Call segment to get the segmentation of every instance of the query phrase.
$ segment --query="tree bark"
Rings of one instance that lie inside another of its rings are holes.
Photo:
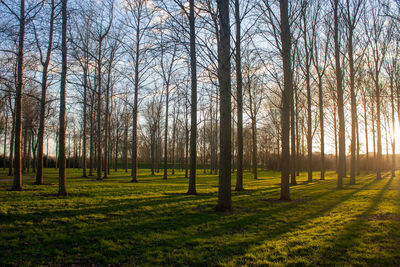
[[[281,42],[282,44],[281,53],[283,65],[283,71],[284,87],[282,95],[281,127],[281,141],[282,145],[281,166],[281,189],[280,200],[290,200],[289,183],[290,157],[289,145],[290,117],[290,109],[292,105],[293,95],[293,87],[291,65],[291,37],[288,13],[288,0],[280,0],[281,37]]]
[[[195,41],[196,35],[195,28],[194,5],[194,0],[189,0],[189,13],[190,35],[190,58],[191,80],[191,120],[190,143],[190,172],[188,194],[196,194],[196,171],[197,167],[196,163],[197,159],[197,73],[196,66],[197,66]]]
[[[51,9],[50,20],[49,35],[47,51],[46,58],[44,62],[41,63],[43,68],[42,73],[42,80],[41,84],[42,88],[42,93],[40,103],[40,120],[38,132],[38,149],[37,162],[36,185],[43,185],[43,158],[45,126],[46,99],[47,84],[48,74],[48,69],[51,57],[53,40],[54,25],[55,15],[55,1],[51,0]]]
[[[59,162],[60,166],[59,171],[59,190],[58,194],[63,196],[67,195],[66,184],[66,175],[65,142],[65,125],[66,103],[66,92],[67,70],[67,0],[62,0],[62,66],[61,75],[60,98],[60,102],[59,133]]]
[[[237,171],[236,184],[235,191],[240,191],[244,190],[243,185],[243,88],[242,90],[243,82],[242,76],[241,57],[241,28],[240,9],[240,5],[239,0],[235,0],[235,11],[236,33],[235,47],[236,53],[235,52],[236,71],[236,75],[237,97]]]
[[[15,152],[14,167],[14,182],[11,190],[22,191],[22,175],[21,152],[21,144],[22,122],[22,99],[24,87],[23,78],[24,51],[25,24],[25,0],[21,0],[20,3],[19,30],[18,58],[17,67],[17,83],[15,101],[15,133],[14,148]]]
[[[218,201],[216,208],[219,211],[227,211],[232,209],[231,190],[231,78],[230,49],[229,1],[223,0],[217,0],[219,20],[220,24],[220,37],[218,51],[218,74],[220,89],[220,158],[219,188]]]
[[[343,95],[342,76],[342,72],[340,64],[340,57],[339,34],[339,16],[338,12],[339,6],[339,0],[334,0],[333,9],[334,7],[334,35],[335,57],[335,69],[336,75],[337,97],[337,103],[339,122],[339,158],[337,178],[337,186],[339,189],[343,188],[343,179],[345,167],[345,127],[344,114]]]

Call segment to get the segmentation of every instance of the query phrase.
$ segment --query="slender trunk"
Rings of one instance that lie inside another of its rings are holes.
[[[169,103],[169,84],[167,84],[166,87],[166,107],[165,116],[164,143],[164,174],[163,179],[167,179],[168,160],[168,121],[169,113],[168,115]]]
[[[244,189],[243,186],[243,93],[242,86],[243,84],[242,79],[241,56],[241,30],[240,5],[239,0],[235,0],[235,11],[236,33],[236,37],[235,46],[236,52],[235,56],[236,68],[236,75],[237,97],[237,171],[236,184],[235,191],[241,191]]]
[[[151,138],[151,175],[154,175],[155,167],[155,143],[154,145],[155,141],[155,134],[153,130],[152,129]]]
[[[376,104],[377,108],[376,112],[377,120],[376,119],[377,125],[377,163],[376,167],[377,175],[377,179],[381,179],[381,173],[382,155],[382,151],[381,130],[381,125],[380,98],[380,94],[379,75],[377,71],[376,72],[375,86],[376,94]]]
[[[195,27],[194,4],[194,0],[189,0],[189,13],[190,35],[190,58],[191,80],[191,120],[190,143],[190,174],[189,183],[188,194],[196,194],[196,173],[197,165],[196,167],[197,145],[197,68],[196,51],[195,40],[196,36]]]
[[[84,96],[83,115],[83,123],[82,128],[83,126],[82,143],[83,150],[82,153],[82,166],[83,170],[82,173],[82,177],[87,177],[87,150],[86,152],[87,144],[87,125],[86,127],[87,121],[87,82],[88,84],[87,75],[87,68],[85,68],[84,71]]]
[[[338,13],[339,5],[339,0],[334,0],[334,32],[335,54],[335,69],[336,75],[337,97],[337,103],[339,122],[339,160],[337,186],[340,190],[343,186],[343,179],[345,167],[345,129],[344,112],[343,95],[342,76],[342,72],[340,64],[340,57],[339,34],[339,17]]]
[[[372,163],[373,170],[375,170],[376,160],[376,139],[375,122],[375,112],[374,105],[373,103],[371,104],[372,108],[372,119],[371,124],[372,124],[373,142],[373,165]]]
[[[253,168],[252,168],[254,179],[256,180],[258,179],[257,164],[257,136],[256,121],[256,117],[252,118],[252,157]]]
[[[214,144],[215,146],[214,139],[214,127],[213,108],[213,104],[212,97],[210,94],[210,136],[209,134],[210,142],[210,174],[213,174],[214,164],[214,151],[215,153]]]
[[[356,134],[357,138],[356,143],[357,141],[356,152],[356,158],[357,156],[356,163],[356,172],[359,177],[360,173],[360,149],[359,132],[359,127],[358,116],[357,114],[356,121]]]
[[[188,119],[188,110],[186,106],[185,117],[185,160],[185,178],[188,178],[188,163],[189,145],[189,136]]]
[[[219,105],[218,100],[219,102],[218,95],[218,90],[216,93],[216,102],[215,115],[214,140],[214,174],[217,175],[218,173],[219,164],[218,163],[218,111]]]
[[[292,186],[297,184],[296,177],[296,132],[294,131],[298,130],[295,127],[295,108],[294,101],[292,98],[292,103],[290,111],[290,116],[291,138],[290,136],[291,144],[290,146],[291,150],[291,157],[290,166],[291,178],[291,182]]]
[[[108,70],[107,80],[106,93],[106,98],[105,115],[105,119],[104,124],[105,122],[104,133],[104,174],[103,179],[104,179],[108,178],[109,168],[109,153],[110,147],[109,142],[110,144],[109,131],[109,127],[110,105],[109,101],[110,97],[110,87],[111,79],[112,55],[110,60],[110,62]]]
[[[17,68],[17,83],[15,101],[15,133],[14,148],[15,152],[14,169],[14,182],[11,190],[22,191],[22,177],[21,154],[21,144],[22,122],[22,99],[24,87],[23,74],[24,52],[25,23],[25,0],[21,0],[20,3],[19,31],[18,59]]]
[[[134,89],[135,87],[134,96],[133,118],[132,133],[132,169],[131,174],[132,178],[131,182],[138,182],[137,177],[137,131],[138,109],[138,104],[139,82],[139,74],[140,52],[140,33],[141,35],[139,24],[140,26],[140,19],[138,19],[137,24],[138,22],[138,26],[136,30],[136,49],[135,54],[135,68]]]
[[[390,85],[391,103],[391,111],[392,129],[392,138],[391,142],[392,148],[392,177],[394,177],[396,176],[395,172],[396,168],[396,164],[395,155],[396,155],[395,150],[395,112],[394,98],[394,94],[393,77],[391,77],[390,80]]]
[[[48,70],[52,51],[53,37],[54,26],[55,14],[55,1],[53,0],[51,2],[51,6],[50,23],[48,44],[46,57],[45,62],[42,62],[43,69],[42,72],[42,82],[41,84],[42,88],[42,92],[40,104],[40,120],[38,132],[38,148],[37,163],[38,163],[37,167],[36,180],[35,184],[39,185],[43,184],[43,151],[45,127],[46,98],[48,72]]]
[[[295,103],[295,115],[296,139],[296,160],[294,164],[296,171],[296,176],[299,176],[300,174],[300,168],[299,164],[300,158],[299,159],[300,151],[300,146],[299,123],[298,104],[298,93],[297,86],[294,87]]]
[[[97,78],[97,111],[97,142],[96,146],[97,158],[97,180],[102,180],[102,149],[101,138],[102,134],[101,127],[101,112],[102,114],[101,108],[102,102],[101,98],[102,84],[101,72],[102,62],[102,39],[100,36],[99,41],[99,49],[98,53]]]
[[[124,136],[124,161],[125,171],[127,174],[128,170],[128,155],[127,157],[128,151],[128,122],[126,119],[125,123]]]
[[[289,183],[290,157],[289,137],[290,133],[290,109],[292,105],[293,95],[293,86],[291,64],[291,37],[288,10],[288,0],[280,0],[281,37],[282,47],[281,53],[283,65],[283,71],[284,87],[282,95],[281,125],[281,139],[282,145],[281,166],[281,189],[280,200],[290,200]]]
[[[117,172],[118,170],[118,161],[119,145],[119,125],[117,125],[116,131],[115,150],[115,162],[114,171]]]
[[[354,69],[353,50],[353,28],[354,27],[350,26],[348,40],[348,49],[350,80],[350,87],[351,109],[351,144],[350,148],[351,152],[350,173],[350,184],[354,185],[356,182],[356,125],[356,117],[357,111],[356,104],[355,87],[354,83],[355,77]]]
[[[95,158],[94,145],[94,104],[94,99],[92,98],[91,104],[91,108],[90,113],[91,111],[90,118],[90,149],[89,154],[90,152],[89,159],[89,176],[93,176],[94,156]]]
[[[175,150],[176,132],[176,108],[174,104],[173,119],[173,126],[172,141],[171,165],[171,172],[173,176],[175,173],[175,168],[174,164],[175,158]]]
[[[369,161],[369,150],[368,133],[368,127],[367,112],[367,108],[366,97],[364,93],[363,97],[364,109],[364,128],[365,134],[366,152],[366,165],[367,163],[366,170],[368,174],[370,166]]]
[[[15,127],[15,111],[12,115],[12,126],[11,135],[10,146],[9,163],[9,169],[8,176],[12,176],[13,174],[13,168],[14,162],[13,158],[14,150],[14,145]]]
[[[321,170],[320,176],[320,180],[325,180],[325,152],[324,131],[324,111],[323,92],[322,77],[320,74],[318,78],[319,98],[319,107],[320,127],[320,141],[321,163],[320,172]]]
[[[224,127],[220,127],[220,161],[219,186],[218,203],[215,210],[222,211],[232,210],[231,189],[231,78],[230,47],[229,1],[217,0],[220,25],[219,30],[220,37],[218,51],[218,74],[220,89],[220,125]]]
[[[312,178],[312,147],[312,122],[311,101],[311,96],[310,75],[310,67],[308,59],[309,57],[307,50],[306,53],[306,73],[305,78],[306,76],[307,106],[307,162],[308,180],[310,183],[313,179]]]
[[[27,134],[26,138],[27,137],[25,141],[28,142],[28,152],[26,162],[27,172],[29,173],[31,165],[31,153],[32,145],[31,147],[32,141],[32,136],[30,132],[29,135],[27,130]]]
[[[4,141],[3,159],[3,170],[5,170],[6,166],[6,154],[7,138],[8,122],[8,112],[6,115],[5,124]]]
[[[59,160],[60,164],[59,173],[59,195],[67,195],[66,184],[66,169],[65,162],[66,164],[65,155],[65,131],[66,97],[66,93],[67,71],[67,0],[62,0],[62,65],[61,76],[60,99],[60,113],[59,126],[60,130],[59,137]]]

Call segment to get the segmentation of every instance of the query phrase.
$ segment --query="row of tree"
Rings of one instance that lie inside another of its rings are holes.
[[[14,175],[14,190],[22,190],[22,171],[32,165],[36,174],[36,184],[43,184],[43,167],[51,165],[60,169],[60,194],[66,194],[65,166],[82,168],[83,177],[95,175],[98,180],[106,179],[112,169],[122,165],[126,171],[131,168],[132,182],[137,182],[138,162],[148,163],[153,174],[163,168],[164,180],[168,178],[168,169],[182,168],[189,179],[188,194],[196,194],[196,165],[219,175],[219,210],[231,209],[231,174],[236,170],[236,190],[243,190],[243,168],[250,168],[256,180],[258,168],[280,169],[282,173],[281,199],[290,199],[289,184],[295,184],[299,171],[307,169],[309,182],[313,179],[313,171],[319,169],[322,180],[329,166],[337,169],[339,189],[343,186],[343,178],[346,174],[346,134],[350,141],[349,154],[350,183],[354,184],[362,165],[373,166],[379,179],[383,168],[382,147],[385,140],[387,157],[393,174],[396,168],[395,139],[400,118],[399,41],[399,2],[395,0],[368,1],[364,0],[330,0],[269,1],[235,0],[231,1],[135,0],[69,1],[68,10],[66,0],[18,1],[5,1],[0,2],[1,18],[0,60],[1,128],[4,137],[3,166],[8,162],[10,175]],[[325,158],[327,148],[332,158]],[[370,152],[372,140],[373,157]]]

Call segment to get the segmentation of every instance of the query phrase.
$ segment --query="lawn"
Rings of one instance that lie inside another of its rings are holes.
[[[400,266],[400,178],[391,178],[387,172],[382,180],[377,180],[373,174],[365,174],[357,178],[357,185],[350,186],[346,177],[345,189],[336,190],[336,175],[332,172],[327,173],[327,180],[307,183],[305,174],[298,177],[299,185],[291,186],[292,201],[287,202],[278,201],[280,186],[280,174],[276,172],[259,172],[259,180],[253,180],[250,173],[246,173],[244,183],[246,191],[240,192],[232,191],[233,212],[219,213],[213,209],[217,202],[218,176],[198,173],[197,188],[199,195],[193,196],[185,195],[188,181],[180,171],[164,181],[162,175],[150,176],[148,170],[139,170],[139,183],[130,183],[129,173],[123,171],[113,172],[108,180],[96,181],[94,177],[81,179],[81,170],[67,170],[69,197],[57,197],[57,169],[45,170],[45,185],[35,187],[33,178],[24,180],[24,192],[9,192],[12,183],[3,171],[0,175],[0,265],[134,265],[148,266],[167,265],[213,266],[264,265],[365,265]],[[315,172],[315,180],[320,175]],[[27,174],[28,179],[34,174]]]

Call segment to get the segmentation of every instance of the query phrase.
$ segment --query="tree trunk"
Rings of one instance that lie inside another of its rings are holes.
[[[169,84],[167,84],[166,93],[166,107],[165,116],[164,143],[164,172],[163,179],[167,179],[168,160],[168,121],[169,113],[168,115],[169,101]]]
[[[132,137],[132,169],[131,174],[132,178],[131,182],[138,182],[137,177],[137,128],[138,108],[138,104],[139,82],[139,66],[140,58],[139,60],[140,55],[139,50],[140,52],[140,41],[139,43],[140,37],[140,30],[139,26],[136,30],[136,49],[135,54],[136,52],[135,61],[135,68],[134,89],[135,87],[134,96],[133,124]]]
[[[94,104],[94,99],[92,96],[91,107],[90,113],[91,111],[90,118],[90,149],[89,154],[90,152],[89,159],[89,176],[93,176],[94,156],[95,158],[94,145]]]
[[[15,110],[12,114],[12,126],[11,135],[10,146],[9,163],[9,169],[8,176],[12,176],[13,174],[13,168],[14,162],[13,158],[14,150],[15,125]]]
[[[55,1],[51,0],[51,6],[50,23],[48,44],[46,58],[44,62],[42,62],[43,69],[42,72],[42,84],[41,82],[42,89],[42,93],[40,103],[40,120],[38,132],[38,149],[37,162],[36,185],[43,185],[43,151],[45,128],[45,123],[46,101],[47,82],[48,74],[48,69],[50,61],[52,51],[53,37],[54,26],[55,14]]]
[[[281,189],[280,200],[290,200],[289,183],[290,157],[289,145],[290,117],[290,109],[292,105],[293,95],[293,86],[291,66],[291,37],[288,13],[288,0],[280,0],[281,38],[282,47],[281,52],[283,67],[283,71],[284,87],[282,95],[281,127],[281,141],[282,145],[281,166]]]
[[[375,80],[376,100],[376,104],[377,108],[376,113],[377,118],[376,123],[377,121],[377,160],[376,165],[377,179],[381,179],[381,173],[382,155],[382,151],[381,130],[381,125],[380,98],[380,94],[379,75],[377,71],[376,72]]]
[[[396,156],[395,149],[395,113],[394,98],[393,77],[391,77],[390,80],[390,85],[391,103],[391,113],[392,127],[392,131],[393,133],[391,145],[392,145],[392,177],[394,177],[396,176],[395,172],[396,168],[396,163],[395,154]]]
[[[190,143],[190,174],[189,183],[188,194],[196,194],[196,171],[197,167],[196,163],[197,149],[197,73],[196,66],[197,68],[196,51],[195,40],[196,36],[195,29],[194,3],[194,0],[189,0],[189,9],[190,39],[190,57],[191,79],[191,120]]]
[[[219,188],[218,203],[215,209],[219,211],[226,211],[232,209],[231,190],[231,75],[230,52],[230,31],[229,8],[229,1],[223,0],[217,0],[219,20],[220,22],[220,37],[218,51],[218,74],[220,89],[220,158]]]
[[[62,0],[62,66],[61,75],[60,98],[60,112],[59,125],[60,129],[59,138],[59,160],[60,164],[59,173],[59,195],[67,195],[66,184],[66,178],[65,141],[65,125],[66,103],[66,93],[67,71],[67,0]]]
[[[240,191],[244,190],[243,185],[243,91],[242,87],[243,83],[242,79],[241,56],[241,28],[240,9],[240,5],[239,0],[235,0],[235,11],[236,33],[235,47],[236,51],[235,55],[236,69],[236,75],[237,97],[237,171],[236,184],[235,191]]]
[[[351,151],[350,174],[350,184],[353,185],[356,183],[356,117],[357,113],[356,102],[355,90],[354,79],[355,79],[353,54],[353,28],[350,24],[348,39],[348,53],[349,61],[350,89],[351,111],[351,145],[350,149]]]
[[[369,171],[369,165],[370,167],[369,160],[369,151],[368,132],[368,128],[367,111],[367,106],[366,97],[364,93],[363,97],[364,109],[364,129],[365,133],[366,151],[366,164],[367,164],[366,168],[367,174]]]
[[[340,57],[339,34],[339,17],[338,13],[339,5],[339,0],[334,0],[334,32],[335,54],[335,69],[336,75],[337,97],[337,103],[339,122],[339,160],[337,180],[337,186],[339,189],[343,188],[343,179],[345,167],[345,129],[344,112],[343,95],[342,76],[342,72],[340,64]]]
[[[97,138],[96,150],[97,154],[97,180],[102,180],[102,149],[101,138],[102,134],[101,127],[101,102],[102,80],[101,76],[102,58],[102,39],[100,36],[99,41],[98,61],[97,72],[97,90]]]
[[[318,78],[319,98],[319,107],[320,127],[320,150],[321,155],[320,180],[325,180],[325,153],[324,132],[324,111],[323,92],[322,77],[320,74]]]
[[[24,87],[23,78],[24,49],[25,25],[25,0],[21,0],[20,3],[19,31],[18,57],[17,70],[17,83],[15,101],[15,133],[14,148],[15,152],[14,169],[14,182],[12,188],[13,191],[22,191],[22,176],[21,153],[21,144],[22,122],[22,99]]]
[[[188,171],[189,165],[188,167],[189,147],[189,136],[188,119],[188,109],[186,105],[185,116],[185,158],[184,156],[185,164],[185,178],[188,178]]]
[[[84,97],[83,116],[83,123],[82,128],[83,126],[82,143],[82,150],[83,148],[82,155],[82,177],[86,178],[87,176],[87,150],[86,152],[87,146],[87,125],[86,127],[87,121],[87,86],[88,82],[87,77],[88,76],[87,72],[87,68],[85,66],[84,77]]]
[[[4,142],[3,159],[3,170],[5,170],[6,166],[6,154],[7,138],[8,122],[8,113],[6,113],[5,126],[4,138]]]
[[[305,77],[306,81],[307,101],[307,164],[308,178],[308,182],[310,182],[313,180],[312,175],[313,170],[312,169],[312,122],[311,101],[311,96],[310,75],[310,66],[308,63],[309,59],[308,61],[309,56],[307,50],[306,53],[306,73]]]
[[[296,162],[297,164],[296,155],[296,136],[295,119],[295,108],[293,96],[292,94],[292,104],[290,110],[290,124],[291,130],[290,128],[291,135],[290,139],[291,143],[290,147],[291,149],[291,160],[290,162],[291,182],[292,186],[297,184],[296,177]]]
[[[108,178],[109,168],[109,153],[110,147],[109,142],[110,144],[109,131],[109,127],[110,105],[109,101],[110,95],[111,72],[112,63],[112,55],[109,60],[110,64],[109,65],[107,78],[106,95],[105,119],[104,136],[104,174],[103,179],[104,179]]]

